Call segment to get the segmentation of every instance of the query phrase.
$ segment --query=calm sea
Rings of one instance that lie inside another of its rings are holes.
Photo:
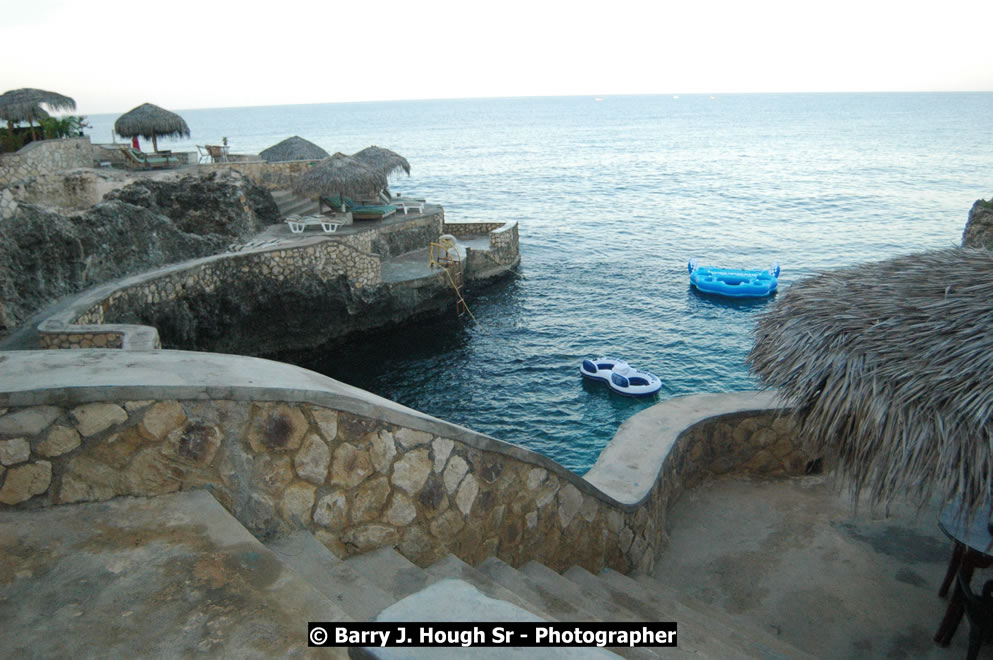
[[[756,316],[768,302],[730,304],[699,296],[689,289],[685,262],[693,256],[710,265],[746,268],[782,263],[781,289],[814,272],[922,250],[958,245],[972,202],[993,194],[993,93],[962,94],[843,94],[530,98],[337,104],[180,111],[193,131],[191,140],[161,142],[159,147],[186,150],[227,137],[233,152],[254,153],[294,134],[332,151],[351,153],[373,144],[393,149],[409,159],[413,173],[393,181],[392,189],[443,204],[450,221],[520,221],[522,264],[517,275],[473,294],[468,303],[478,322],[456,320],[453,312],[431,322],[351,341],[306,366],[427,413],[536,450],[582,474],[626,418],[659,400],[691,393],[745,390],[756,386],[745,365]],[[659,375],[665,384],[657,400],[630,400],[581,380],[577,369],[582,357],[610,354]],[[90,116],[94,142],[110,142],[114,115]]]

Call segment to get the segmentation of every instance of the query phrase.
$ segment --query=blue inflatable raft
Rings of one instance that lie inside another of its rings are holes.
[[[759,298],[768,296],[776,290],[781,266],[776,262],[767,270],[756,271],[716,268],[709,266],[699,266],[697,259],[691,259],[688,264],[691,285],[705,293],[737,298]]]

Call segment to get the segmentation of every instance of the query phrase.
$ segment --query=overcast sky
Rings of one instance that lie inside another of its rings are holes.
[[[262,3],[173,0],[167,2],[119,1],[8,0],[4,4],[0,35],[5,55],[0,77],[0,92],[21,87],[41,88],[74,97],[79,115],[126,111],[146,101],[171,109],[404,99],[467,97],[825,91],[993,91],[993,56],[988,35],[993,23],[993,0],[835,0],[815,3],[808,0],[662,0],[638,2],[627,0],[502,0],[497,3],[450,0],[282,0]]]

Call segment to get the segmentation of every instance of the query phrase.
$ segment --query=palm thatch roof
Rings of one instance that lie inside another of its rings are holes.
[[[779,389],[788,405],[795,405],[803,435],[813,450],[838,449],[840,471],[857,495],[867,488],[873,503],[886,502],[900,492],[925,500],[935,492],[948,500],[961,497],[970,516],[991,494],[993,462],[993,253],[980,249],[951,249],[911,255],[825,273],[794,283],[759,320],[748,362],[765,384]]]
[[[364,199],[375,199],[377,192],[385,188],[387,183],[385,175],[368,167],[356,159],[341,153],[337,153],[321,161],[296,178],[293,184],[294,191],[302,195],[316,196],[331,195],[342,195]]]
[[[410,175],[410,167],[409,163],[405,158],[394,152],[388,149],[373,145],[353,154],[353,157],[359,160],[375,170],[382,172],[385,177],[388,177],[399,170],[403,170],[406,174]]]
[[[31,88],[23,88],[8,91],[0,96],[0,119],[12,122],[26,121],[30,122],[49,116],[42,107],[42,103],[55,111],[76,110],[76,102],[70,97],[49,91]]]
[[[260,152],[259,157],[268,162],[278,162],[302,160],[319,160],[330,156],[325,150],[311,142],[298,136],[292,136]]]
[[[145,103],[123,114],[115,121],[114,130],[119,136],[128,138],[138,136],[153,140],[154,149],[157,151],[157,137],[161,136],[190,137],[190,130],[184,119],[177,114],[150,103]]]

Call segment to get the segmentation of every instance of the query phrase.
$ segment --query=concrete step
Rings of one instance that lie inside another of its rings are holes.
[[[396,601],[393,597],[360,574],[351,566],[337,557],[308,531],[303,530],[269,541],[266,545],[286,564],[339,607],[357,621],[370,621],[381,611]]]
[[[477,567],[479,571],[488,576],[506,588],[539,607],[552,618],[559,621],[591,622],[600,620],[597,616],[585,609],[576,601],[561,597],[543,584],[531,579],[496,557],[489,557]]]
[[[348,621],[352,618],[288,567],[252,535],[204,489],[148,498],[118,498],[105,502],[65,505],[43,509],[0,511],[0,554],[4,577],[0,580],[0,647],[8,654],[36,657],[130,657],[136,653],[149,657],[280,657],[307,652],[306,621]],[[347,657],[343,649],[328,649],[331,657]]]
[[[531,601],[520,596],[512,590],[507,588],[492,578],[453,555],[449,554],[425,569],[428,574],[431,583],[444,579],[459,579],[472,585],[488,597],[505,601],[523,609],[527,610],[546,620],[554,620],[547,611]]]
[[[599,576],[601,580],[636,596],[665,608],[681,623],[686,620],[688,626],[702,627],[747,650],[756,657],[777,659],[794,658],[811,660],[815,657],[747,621],[739,620],[716,608],[662,583],[648,575],[634,574],[627,576],[606,568]]]
[[[277,190],[270,192],[282,217],[284,217],[290,214],[305,215],[315,214],[319,212],[319,203],[314,199],[300,196],[289,190]]]
[[[427,573],[401,555],[394,548],[384,547],[370,552],[350,557],[343,562],[349,567],[387,593],[396,601],[423,589],[429,583]]]
[[[491,598],[469,583],[455,579],[443,579],[412,595],[400,600],[379,614],[378,621],[396,623],[400,626],[409,622],[533,622],[538,623],[545,619],[505,601]],[[350,649],[350,658],[386,660],[459,660],[463,658],[533,658],[570,660],[576,658],[593,660],[616,657],[607,649],[578,647],[540,648],[501,647],[465,648],[451,647],[441,648],[358,647]],[[406,634],[413,632],[408,628]]]

